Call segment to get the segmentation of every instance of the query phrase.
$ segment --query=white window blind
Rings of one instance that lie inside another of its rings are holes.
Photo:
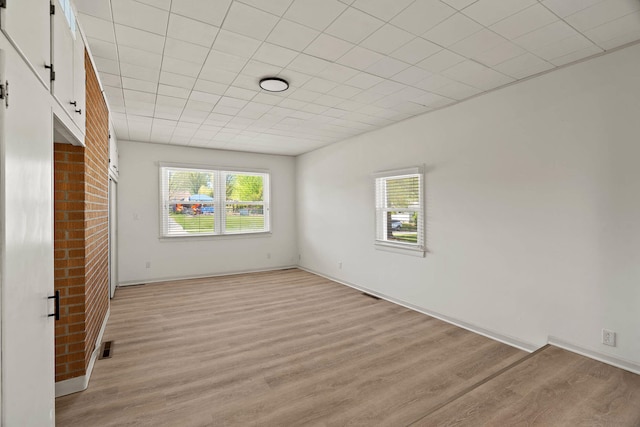
[[[161,237],[181,237],[257,233],[270,231],[269,204],[269,174],[265,172],[252,172],[176,167],[160,167],[161,189]]]
[[[423,189],[423,174],[420,168],[411,168],[402,170],[377,173],[375,179],[376,207],[376,243],[401,248],[424,251],[424,212]]]

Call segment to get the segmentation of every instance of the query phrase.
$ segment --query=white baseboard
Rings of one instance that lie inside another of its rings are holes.
[[[369,289],[365,287],[344,281],[298,265],[297,268],[328,279],[352,288],[362,291],[398,305],[435,318],[494,340],[522,350],[530,353],[540,348],[541,346],[526,342],[465,322],[450,317],[401,300]]]
[[[229,272],[203,274],[182,276],[163,277],[157,278],[151,278],[144,280],[136,280],[119,282],[117,286],[122,287],[139,285],[151,283],[156,283],[180,280],[198,279],[212,277],[218,277],[234,275],[264,272],[275,271],[294,268],[300,268],[296,265],[287,265],[285,266],[279,266],[262,269],[247,270],[227,271]]]
[[[102,340],[110,314],[110,307],[109,307],[102,324],[96,342],[94,351],[92,353],[89,364],[86,370],[86,374],[84,375],[55,383],[55,396],[56,398],[85,390],[88,386],[91,374],[96,360],[99,354]]]
[[[548,336],[548,342],[549,344],[581,355],[631,372],[640,375],[640,365],[636,363],[623,359],[601,353],[593,350],[589,350],[556,337]]]

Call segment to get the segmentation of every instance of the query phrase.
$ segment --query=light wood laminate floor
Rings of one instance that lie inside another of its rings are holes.
[[[383,300],[372,299],[350,288],[297,269],[272,272],[179,281],[118,289],[104,339],[114,341],[112,359],[97,360],[88,390],[56,399],[57,426],[283,426],[306,425],[331,426],[484,425],[579,425],[574,422],[605,426],[610,419],[621,425],[640,425],[640,377],[549,346],[532,355]]]

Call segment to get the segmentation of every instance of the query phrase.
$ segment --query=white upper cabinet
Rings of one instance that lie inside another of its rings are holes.
[[[44,67],[51,63],[50,36],[50,3],[42,0],[0,0],[6,7],[0,9],[0,26],[5,34],[18,48],[27,59],[44,84],[49,88],[50,80],[50,70]]]
[[[75,26],[75,16],[68,1],[62,1],[64,7],[59,0],[54,0],[55,12],[52,18],[52,54],[55,71],[55,79],[52,85],[52,93],[84,135],[85,129],[85,90],[84,45],[81,35]]]

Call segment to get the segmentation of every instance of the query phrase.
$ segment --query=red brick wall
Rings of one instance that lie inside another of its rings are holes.
[[[54,209],[55,213],[54,232],[55,241],[54,246],[55,289],[61,291],[61,311],[60,320],[56,322],[56,381],[84,375],[85,371],[85,257],[84,148],[65,144],[55,143],[54,148]]]
[[[85,53],[86,85],[85,190],[86,197],[85,201],[86,263],[86,288],[85,292],[86,322],[85,363],[88,364],[95,346],[97,337],[107,312],[109,300],[108,231],[108,192],[109,180],[108,173],[109,151],[109,125],[108,110],[89,56]]]
[[[109,145],[108,111],[89,57],[85,54],[86,76],[86,128],[85,147],[54,143],[55,198],[54,202],[55,220],[54,226],[55,274],[55,289],[61,291],[61,318],[56,324],[56,382],[84,375],[94,349],[99,331],[107,312],[109,299],[108,292],[108,154]]]

